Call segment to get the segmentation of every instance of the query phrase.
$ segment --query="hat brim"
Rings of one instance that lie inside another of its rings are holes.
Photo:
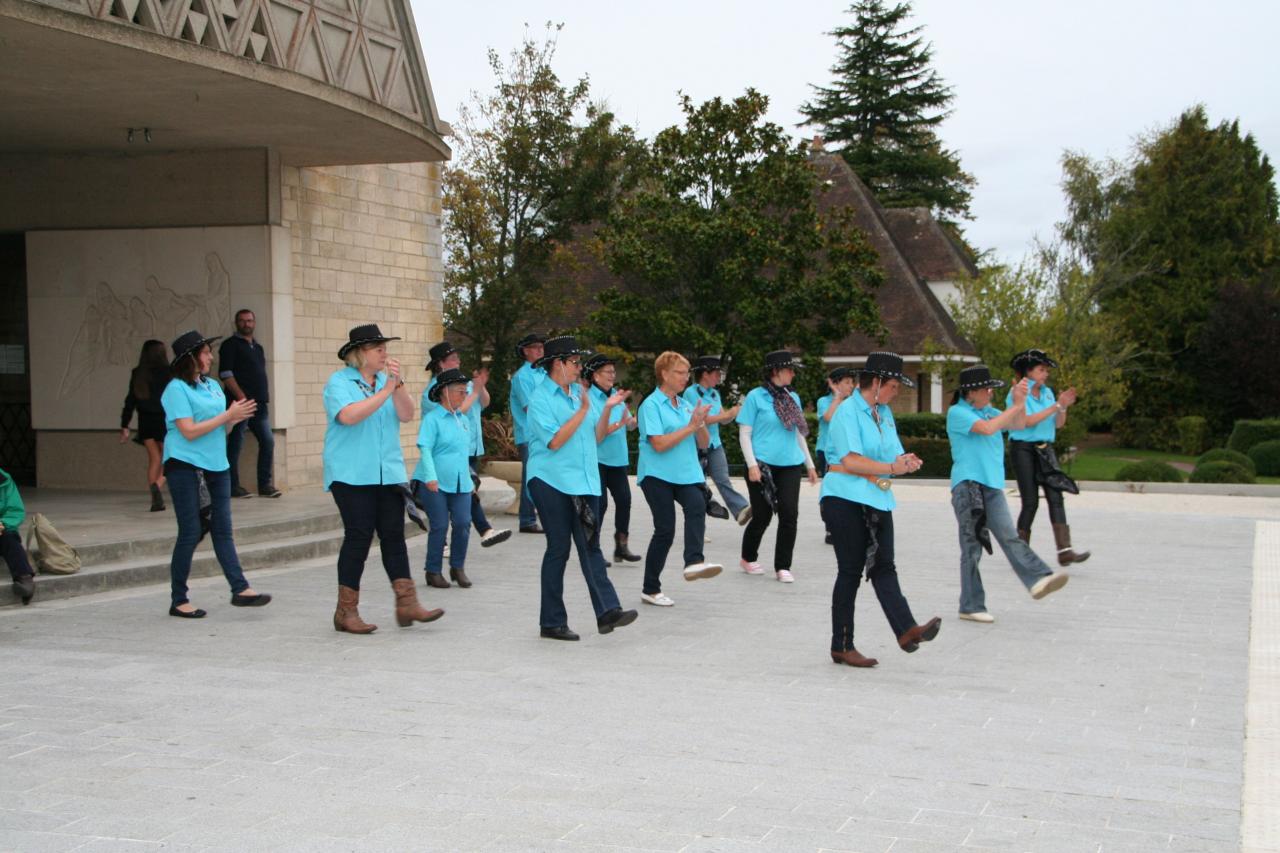
[[[544,367],[553,361],[565,359],[575,356],[579,357],[590,354],[590,350],[584,350],[577,349],[549,356],[545,355],[534,363],[538,367]]]
[[[446,389],[454,385],[465,385],[467,379],[456,380],[456,381],[441,383],[438,382],[430,388],[427,395],[429,400],[438,403],[443,394]]]
[[[880,377],[883,379],[890,379],[898,381],[903,386],[909,388],[916,388],[915,382],[907,377],[903,374],[895,372],[889,372],[874,370],[867,370],[863,369],[858,373]]]
[[[210,345],[214,342],[220,340],[223,336],[212,336],[201,340],[193,345],[181,354],[176,356],[171,362],[171,367],[175,366],[182,359],[206,345]]]
[[[345,360],[346,356],[352,349],[369,344],[384,343],[390,341],[394,341],[401,340],[401,337],[377,337],[350,341],[338,350],[338,359]]]
[[[977,383],[963,384],[959,385],[957,390],[961,391],[976,390],[986,388],[991,388],[996,389],[1004,387],[1007,384],[1002,380],[992,379]]]

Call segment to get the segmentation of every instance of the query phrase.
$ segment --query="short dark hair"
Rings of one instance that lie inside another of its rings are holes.
[[[860,373],[858,379],[858,387],[863,390],[870,389],[876,380],[882,378],[877,375],[873,374]]]
[[[256,321],[256,316],[255,312],[251,309],[245,308],[241,308],[236,312],[234,316],[234,320],[238,321],[242,315],[247,314],[253,315]]]

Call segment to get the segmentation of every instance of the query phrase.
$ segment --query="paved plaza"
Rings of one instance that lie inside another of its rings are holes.
[[[1227,851],[1240,850],[1254,551],[1279,548],[1280,499],[1085,493],[1067,504],[1077,543],[1095,552],[1061,593],[1032,602],[998,552],[982,565],[993,626],[958,621],[957,537],[945,487],[901,486],[895,515],[899,571],[917,620],[943,616],[941,635],[912,656],[899,651],[869,587],[861,587],[856,645],[881,661],[874,671],[834,666],[827,657],[833,554],[822,544],[816,489],[805,487],[793,586],[737,571],[738,526],[712,521],[707,556],[731,566],[718,578],[686,584],[673,552],[664,580],[677,606],[663,610],[640,604],[640,563],[610,569],[625,605],[642,609],[636,624],[599,636],[575,561],[566,575],[570,624],[584,636],[576,645],[537,637],[539,537],[520,535],[493,549],[474,548],[467,566],[474,589],[420,590],[424,603],[448,610],[440,622],[397,629],[391,593],[376,557],[365,575],[362,614],[381,628],[367,638],[335,633],[330,626],[336,587],[333,557],[252,573],[253,584],[278,597],[267,609],[232,610],[221,578],[195,581],[191,600],[211,613],[200,623],[169,618],[167,587],[153,586],[0,610],[5,676],[0,685],[0,849],[24,851],[386,851],[893,851]],[[631,544],[641,551],[652,528],[638,489]],[[1033,546],[1050,554],[1047,517],[1039,519]],[[420,536],[409,549],[419,579],[426,541]],[[769,567],[772,531],[761,559]]]

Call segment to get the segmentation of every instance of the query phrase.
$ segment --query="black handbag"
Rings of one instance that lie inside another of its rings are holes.
[[[776,487],[772,474],[770,466],[762,462],[758,464],[761,475],[760,485],[763,498],[769,506],[774,512],[778,512],[778,501]]]
[[[1046,442],[1034,446],[1038,464],[1037,479],[1041,484],[1053,489],[1075,495],[1080,494],[1078,484],[1069,476],[1061,470],[1052,444]]]

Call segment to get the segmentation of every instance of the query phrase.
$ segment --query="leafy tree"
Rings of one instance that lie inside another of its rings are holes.
[[[968,217],[974,178],[961,168],[958,154],[944,147],[936,132],[948,114],[953,92],[930,65],[933,50],[921,37],[922,27],[909,27],[910,2],[887,4],[882,0],[858,0],[847,9],[854,21],[829,33],[836,36],[838,55],[831,71],[835,78],[830,87],[814,86],[814,98],[800,107],[808,125],[819,127],[826,140],[842,145],[840,153],[883,205],[891,207],[925,206],[945,221]]]
[[[1064,158],[1064,186],[1068,200],[1068,218],[1060,228],[1061,237],[1092,275],[1094,297],[1138,355],[1127,378],[1131,391],[1128,408],[1130,414],[1158,417],[1171,414],[1213,414],[1199,388],[1207,381],[1205,324],[1227,281],[1248,282],[1276,259],[1280,243],[1274,170],[1250,134],[1241,135],[1238,121],[1211,126],[1203,106],[1185,111],[1170,127],[1141,139],[1130,162],[1095,162],[1075,153]]]
[[[683,96],[684,123],[659,132],[634,190],[619,202],[602,232],[607,261],[626,286],[600,295],[601,306],[589,319],[592,341],[642,354],[670,349],[687,353],[719,353],[730,358],[729,381],[748,387],[757,383],[765,352],[789,346],[819,360],[828,342],[844,337],[851,329],[881,330],[872,292],[881,279],[877,257],[846,213],[824,218],[815,206],[816,175],[802,150],[792,145],[781,127],[764,120],[768,98],[752,90],[731,101],[716,98],[699,105]],[[820,386],[819,370],[806,371],[809,395]]]
[[[470,365],[479,365],[485,356],[492,357],[494,410],[505,406],[508,373],[518,366],[513,344],[526,332],[525,317],[538,314],[545,301],[557,296],[543,291],[543,271],[556,243],[568,236],[572,225],[603,217],[624,185],[628,162],[643,150],[628,127],[615,126],[613,114],[589,101],[589,85],[585,77],[566,87],[550,67],[556,45],[551,26],[541,44],[526,38],[506,63],[492,49],[488,56],[495,79],[494,90],[461,107],[455,130],[455,159],[444,175],[445,243],[444,322]]]
[[[1194,374],[1200,392],[1208,405],[1209,419],[1216,432],[1225,436],[1235,420],[1280,417],[1280,373],[1275,368],[1275,356],[1280,350],[1280,268],[1272,267],[1250,281],[1229,281],[1221,287],[1192,347],[1199,357],[1194,366]]]

